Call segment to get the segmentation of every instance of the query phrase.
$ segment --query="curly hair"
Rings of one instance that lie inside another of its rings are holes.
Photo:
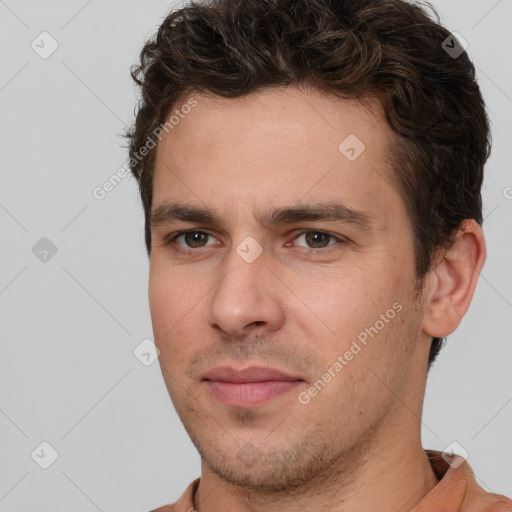
[[[210,0],[190,3],[166,16],[152,40],[148,40],[141,51],[139,64],[132,66],[131,76],[141,91],[135,122],[124,134],[129,142],[129,167],[138,184],[145,215],[145,237],[148,256],[151,250],[150,216],[156,143],[149,150],[147,145],[179,100],[192,93],[208,92],[226,98],[242,97],[263,88],[306,85],[341,98],[354,99],[377,98],[383,107],[386,120],[396,136],[396,142],[388,155],[393,167],[391,178],[405,205],[413,226],[416,277],[420,288],[432,266],[434,254],[440,249],[449,247],[463,219],[473,219],[481,226],[483,222],[481,192],[484,165],[489,156],[491,145],[489,123],[483,99],[475,77],[475,69],[466,52],[449,52],[458,42],[440,23],[439,15],[429,3],[400,0]],[[430,368],[442,346],[443,338],[433,338],[428,364]]]

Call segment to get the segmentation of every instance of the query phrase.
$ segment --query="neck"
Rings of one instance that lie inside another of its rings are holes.
[[[311,512],[355,512],[373,510],[384,512],[410,511],[437,485],[438,481],[422,447],[419,434],[413,438],[404,438],[407,432],[411,432],[413,425],[393,422],[395,436],[385,435],[387,426],[382,424],[378,434],[374,432],[371,441],[366,443],[364,450],[359,446],[350,453],[344,453],[337,464],[327,468],[324,474],[318,475],[307,484],[293,491],[277,495],[266,495],[233,485],[220,479],[203,462],[201,479],[195,498],[195,507],[198,512],[215,512],[219,510],[236,510],[242,512],[253,512],[264,510],[271,512],[290,512],[300,510]],[[396,429],[396,425],[403,426],[400,430]]]

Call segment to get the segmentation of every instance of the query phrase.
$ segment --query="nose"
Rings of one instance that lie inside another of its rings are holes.
[[[267,266],[268,262],[265,251],[255,260],[250,263],[246,261],[233,249],[224,262],[223,275],[215,287],[207,309],[207,321],[210,327],[229,337],[242,337],[252,334],[276,331],[283,325],[285,317],[285,310],[283,300],[284,287]]]

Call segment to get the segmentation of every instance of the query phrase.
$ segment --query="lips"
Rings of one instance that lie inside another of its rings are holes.
[[[245,383],[271,381],[300,381],[301,379],[274,368],[257,366],[253,366],[240,370],[235,370],[234,368],[227,366],[221,366],[212,369],[204,375],[203,380],[214,381],[219,381],[237,383]]]
[[[289,395],[304,383],[304,380],[274,368],[253,366],[240,370],[227,366],[221,366],[208,371],[203,378],[206,387],[214,398],[227,407],[250,408],[261,406],[280,396]]]

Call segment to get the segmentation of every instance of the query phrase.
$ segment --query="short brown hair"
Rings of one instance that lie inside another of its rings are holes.
[[[480,226],[483,222],[481,192],[484,165],[490,153],[489,124],[480,90],[475,78],[475,69],[466,52],[456,55],[446,51],[446,40],[452,48],[458,41],[441,25],[438,14],[430,4],[400,0],[211,0],[192,3],[167,15],[152,39],[143,46],[138,65],[132,67],[131,74],[142,93],[135,122],[125,135],[129,141],[130,168],[139,185],[145,216],[145,237],[148,256],[151,250],[150,223],[155,147],[141,157],[140,150],[163,123],[178,99],[190,92],[207,92],[228,98],[240,97],[267,87],[308,85],[343,98],[378,98],[383,107],[386,119],[396,135],[396,143],[390,156],[393,166],[393,180],[403,199],[413,225],[416,273],[420,287],[431,268],[434,254],[440,249],[448,247],[463,219],[474,219]],[[429,359],[429,369],[440,349],[444,338],[433,338]],[[427,7],[433,13],[435,20],[427,14]]]

